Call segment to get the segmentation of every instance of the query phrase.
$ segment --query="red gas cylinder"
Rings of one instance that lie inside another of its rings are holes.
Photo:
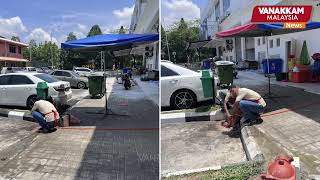
[[[269,162],[267,173],[261,175],[261,179],[266,180],[296,180],[296,175],[295,168],[291,163],[293,160],[293,158],[289,156],[278,156],[275,160],[270,163]]]

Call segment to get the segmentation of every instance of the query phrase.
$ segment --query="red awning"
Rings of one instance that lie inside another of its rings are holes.
[[[221,32],[216,33],[216,36],[220,38],[229,37],[231,37],[242,36],[240,35],[246,33],[250,31],[251,32],[256,29],[257,29],[257,25],[255,24],[250,23],[250,24],[243,25],[232,28],[224,31],[219,31]]]

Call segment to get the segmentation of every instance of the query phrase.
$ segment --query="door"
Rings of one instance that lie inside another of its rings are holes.
[[[72,87],[76,86],[76,79],[74,78],[73,77],[70,72],[62,71],[62,74],[64,78],[63,80],[69,82],[71,86],[74,86]]]
[[[9,83],[6,90],[7,92],[8,103],[10,102],[9,106],[10,105],[23,106],[26,106],[27,100],[31,95],[36,95],[36,84],[26,76],[24,75],[8,75],[10,76]]]
[[[161,106],[169,106],[170,104],[170,98],[173,92],[175,91],[176,87],[179,83],[179,78],[180,80],[179,74],[172,70],[162,65],[161,68]]]
[[[0,105],[7,105],[8,98],[7,97],[7,90],[6,92],[7,87],[9,84],[9,76],[7,75],[2,75],[4,76],[0,76]]]
[[[56,71],[51,74],[55,77],[55,78],[60,80],[63,81],[65,80],[65,76],[64,78],[63,73],[62,71]]]

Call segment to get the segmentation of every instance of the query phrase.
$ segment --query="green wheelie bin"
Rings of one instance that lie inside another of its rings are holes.
[[[216,61],[215,63],[216,69],[215,69],[217,76],[218,74],[219,81],[219,85],[223,87],[227,87],[232,85],[233,83],[233,77],[234,63],[229,61]]]
[[[106,92],[106,84],[105,79],[103,75],[92,74],[92,75],[88,77],[89,83],[89,93],[92,97],[101,96]]]
[[[213,95],[212,82],[212,78],[210,74],[210,70],[202,70],[202,75],[200,79],[201,79],[203,89],[204,97],[212,97]]]
[[[39,82],[37,85],[36,89],[37,93],[37,96],[41,98],[42,99],[46,99],[48,96],[48,90],[49,88],[46,82]]]

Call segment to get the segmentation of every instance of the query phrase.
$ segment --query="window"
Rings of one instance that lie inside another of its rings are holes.
[[[273,48],[273,40],[269,40],[269,48]]]
[[[262,44],[265,44],[266,42],[266,37],[263,37],[262,40]]]
[[[12,85],[24,85],[29,84],[33,84],[35,83],[31,81],[28,77],[21,75],[10,75],[10,79],[9,84]]]
[[[68,72],[63,71],[62,74],[62,76],[69,77],[71,77],[71,74]]]
[[[21,54],[22,54],[22,48],[20,47],[18,47],[18,53]]]
[[[276,46],[279,47],[280,47],[280,38],[277,38],[276,42]]]
[[[61,71],[55,71],[53,74],[53,75],[58,76],[63,76],[63,72]]]
[[[9,83],[9,76],[8,75],[6,76],[0,76],[0,85],[8,85]]]
[[[10,45],[9,48],[9,52],[12,53],[16,53],[16,47],[14,45]]]
[[[179,74],[171,70],[164,66],[161,66],[161,77],[174,76],[179,75]]]
[[[230,5],[230,0],[223,0],[223,11],[225,12],[229,9]]]
[[[261,43],[261,39],[259,37],[257,40],[257,44],[259,47]]]
[[[215,6],[215,13],[216,19],[217,21],[219,17],[220,19],[220,6],[219,1]]]
[[[34,76],[42,80],[48,82],[46,83],[51,83],[59,81],[58,80],[47,74],[38,74],[34,75]]]

